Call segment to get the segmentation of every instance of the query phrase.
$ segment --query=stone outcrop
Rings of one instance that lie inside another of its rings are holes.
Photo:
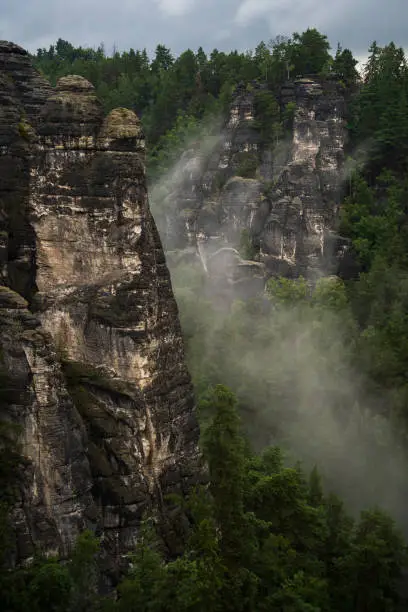
[[[293,124],[288,135],[270,144],[263,143],[258,127],[255,104],[256,93],[266,88],[255,83],[250,87],[239,86],[236,91],[230,113],[221,136],[206,156],[201,153],[202,146],[192,148],[184,153],[184,171],[177,169],[164,204],[167,230],[170,234],[170,248],[185,248],[186,244],[202,243],[201,249],[206,250],[208,244],[216,240],[218,248],[225,246],[235,248],[239,246],[243,231],[249,235],[253,246],[257,252],[256,259],[265,265],[267,275],[283,274],[288,276],[305,275],[312,280],[317,277],[334,271],[337,262],[333,261],[336,244],[335,228],[340,197],[346,135],[344,91],[336,81],[312,78],[289,82],[282,88],[279,101],[282,111],[290,102],[294,110]],[[174,216],[182,221],[181,227],[174,223]],[[255,167],[248,174],[248,165]],[[172,225],[166,221],[173,217]]]
[[[38,318],[28,311],[26,299],[4,286],[0,288],[0,347],[2,386],[1,418],[19,425],[21,430],[20,440],[26,462],[23,477],[22,493],[13,512],[13,523],[16,529],[16,545],[12,553],[14,562],[32,557],[38,545],[45,552],[67,554],[78,531],[95,521],[95,508],[91,494],[91,481],[88,460],[85,453],[86,441],[85,427],[67,390],[64,377],[51,337],[43,329]]]
[[[207,132],[184,151],[178,164],[163,181],[166,194],[164,198],[162,189],[153,190],[152,198],[161,233],[167,250],[180,249],[193,244],[200,238],[202,242],[212,237],[222,237],[220,246],[236,246],[239,241],[241,229],[250,225],[253,210],[257,209],[260,190],[260,181],[239,176],[240,168],[249,159],[259,164],[260,136],[254,125],[254,92],[248,93],[243,87],[238,87],[235,98],[230,110],[230,116],[223,123],[211,126]],[[255,86],[255,92],[261,86]]]
[[[178,312],[160,239],[149,209],[144,164],[144,138],[139,119],[129,110],[118,108],[105,117],[92,85],[78,75],[61,78],[53,90],[33,69],[25,52],[11,43],[0,43],[0,77],[4,85],[0,107],[1,180],[0,184],[2,280],[4,287],[1,299],[5,365],[28,387],[22,403],[2,409],[3,416],[22,425],[24,452],[36,475],[31,483],[26,482],[19,507],[18,538],[24,537],[50,551],[49,540],[65,554],[83,524],[89,524],[101,535],[109,565],[114,565],[133,547],[143,513],[152,507],[163,511],[167,492],[185,493],[199,475],[198,432],[191,381],[186,368]],[[168,529],[162,533],[170,551],[177,547],[178,537]],[[49,525],[44,536],[31,528],[33,520]],[[17,323],[22,328],[13,343],[10,330]],[[16,557],[26,558],[24,549]]]
[[[260,243],[261,257],[272,271],[277,270],[283,261],[290,272],[307,276],[312,280],[320,276],[329,274],[335,270],[335,231],[340,198],[346,136],[344,91],[335,81],[319,82],[315,79],[301,79],[285,86],[281,91],[282,104],[294,103],[293,138],[285,161],[273,164],[268,179],[272,181],[268,196],[268,207],[258,213],[257,224],[262,228],[260,232],[254,231]],[[277,162],[280,154],[278,145],[276,152]]]
[[[1,281],[6,284],[11,284],[14,289],[27,298],[33,290],[35,285],[34,272],[34,236],[27,219],[27,211],[30,170],[30,153],[40,109],[51,89],[49,85],[33,68],[25,51],[12,43],[0,42],[0,219],[0,251]]]

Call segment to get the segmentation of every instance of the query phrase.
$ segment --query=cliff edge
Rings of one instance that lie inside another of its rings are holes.
[[[12,43],[0,42],[0,263],[1,267],[0,308],[2,369],[25,389],[17,403],[2,403],[0,416],[21,426],[23,452],[31,468],[15,512],[16,562],[29,558],[38,546],[46,552],[67,553],[80,529],[88,525],[100,534],[108,559],[116,561],[134,546],[142,514],[150,508],[163,509],[167,492],[185,493],[199,475],[198,432],[191,379],[186,367],[178,312],[160,239],[149,209],[144,162],[144,136],[138,117],[128,109],[116,109],[105,118],[92,84],[77,75],[61,78],[54,89],[32,68],[27,52]],[[174,533],[166,532],[168,547],[176,546]]]

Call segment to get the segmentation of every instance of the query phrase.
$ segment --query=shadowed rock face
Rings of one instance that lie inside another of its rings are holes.
[[[130,110],[116,109],[105,119],[91,84],[79,76],[62,77],[54,90],[42,83],[21,49],[4,42],[0,48],[0,78],[13,81],[16,61],[25,75],[28,89],[45,91],[24,115],[26,99],[12,84],[8,94],[18,112],[12,116],[6,105],[0,130],[7,122],[16,127],[4,141],[2,158],[14,172],[14,179],[5,171],[0,188],[3,225],[8,236],[3,245],[3,282],[26,298],[35,317],[22,308],[36,332],[30,348],[21,340],[21,374],[42,385],[35,407],[28,395],[24,402],[25,419],[15,410],[14,419],[22,425],[26,440],[23,447],[44,486],[36,489],[40,512],[47,513],[56,533],[66,540],[68,549],[81,523],[88,519],[102,536],[109,566],[133,547],[142,515],[149,506],[164,510],[163,499],[168,492],[184,493],[199,475],[198,434],[192,387],[186,365],[177,308],[159,236],[149,209],[144,167],[144,138],[139,120]],[[70,481],[71,507],[60,512],[55,491],[67,472],[79,474]],[[30,520],[20,529],[48,549],[48,541],[30,530],[33,489],[28,485],[21,506]],[[10,255],[10,232],[18,225],[20,240],[12,253],[24,269],[24,285]],[[58,437],[48,435],[50,409],[58,416],[58,432],[64,439],[64,462]],[[164,537],[170,550],[177,545],[174,533],[165,530]],[[48,455],[47,473],[55,474],[50,481],[36,455]],[[29,433],[27,422],[35,418],[42,436]],[[5,194],[10,191],[18,214],[16,222]],[[18,126],[22,112],[29,127]],[[21,168],[16,168],[15,149],[20,156]]]
[[[34,236],[27,219],[27,211],[30,169],[30,153],[39,111],[51,89],[49,85],[33,68],[25,51],[12,43],[0,41],[0,226],[0,252],[1,282],[10,284],[20,293],[27,298],[35,286],[34,269]]]

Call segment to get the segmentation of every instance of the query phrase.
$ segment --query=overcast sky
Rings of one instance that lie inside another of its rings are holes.
[[[334,49],[339,40],[343,47],[351,48],[356,57],[363,59],[371,42],[375,39],[381,45],[392,41],[408,50],[408,0],[116,0],[0,0],[0,39],[11,40],[33,52],[39,47],[47,47],[60,37],[76,45],[97,47],[103,40],[107,52],[111,52],[115,44],[118,50],[147,48],[150,54],[157,44],[164,44],[177,54],[188,48],[196,49],[201,45],[207,52],[215,48],[222,50],[254,48],[261,39],[267,41],[279,34],[291,35],[294,31],[302,32],[308,27],[315,27],[328,36]]]

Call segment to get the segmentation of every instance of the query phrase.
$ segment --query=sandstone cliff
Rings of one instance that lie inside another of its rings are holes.
[[[254,234],[259,236],[261,255],[273,271],[283,261],[295,274],[301,273],[312,279],[335,272],[336,237],[335,233],[341,194],[346,134],[344,89],[334,81],[318,81],[314,78],[298,80],[283,87],[281,93],[281,104],[294,103],[293,138],[285,159],[279,158],[285,150],[276,149],[275,160],[266,178],[273,181],[267,199],[268,204],[263,212],[259,211],[257,220],[260,231],[254,227]]]
[[[164,203],[167,213],[163,233],[168,237],[168,249],[184,249],[188,244],[199,245],[199,250],[210,256],[221,247],[238,248],[244,234],[251,240],[253,257],[265,266],[267,275],[283,274],[289,276],[302,274],[312,279],[335,271],[336,223],[340,197],[346,130],[344,90],[335,81],[304,78],[288,83],[281,90],[278,101],[283,111],[290,103],[294,110],[292,124],[286,134],[267,144],[262,141],[255,105],[256,92],[266,91],[265,86],[255,83],[249,87],[241,86],[237,87],[231,109],[220,138],[207,152],[202,144],[193,146],[183,154],[183,164],[171,178],[167,199]],[[182,224],[169,223],[169,219],[175,212]]]
[[[27,54],[14,44],[2,42],[0,46],[0,78],[3,85],[0,102],[0,174],[1,268],[3,288],[0,294],[3,368],[18,379],[26,390],[17,403],[1,407],[1,416],[22,425],[23,448],[33,477],[26,480],[16,513],[17,561],[29,557],[35,545],[66,554],[80,528],[88,524],[101,534],[109,562],[117,560],[134,545],[142,513],[152,505],[160,510],[167,492],[185,492],[197,477],[199,462],[197,447],[198,433],[192,386],[184,360],[184,351],[176,305],[160,239],[149,209],[145,176],[143,134],[139,120],[130,110],[116,109],[106,119],[91,84],[79,76],[61,78],[54,91],[31,66]],[[164,536],[170,549],[177,544],[168,529]]]

